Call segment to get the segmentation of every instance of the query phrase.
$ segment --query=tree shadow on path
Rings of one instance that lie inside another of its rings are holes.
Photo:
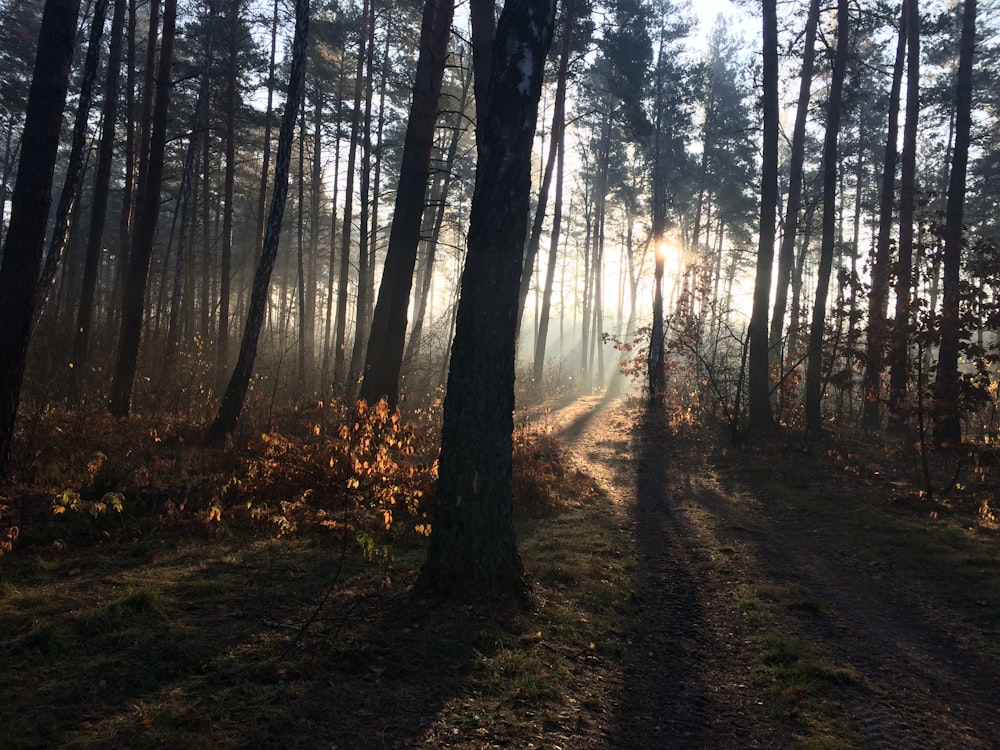
[[[635,530],[641,589],[638,605],[637,626],[625,658],[625,690],[611,746],[635,748],[742,748],[782,746],[782,742],[769,730],[761,736],[760,721],[748,720],[748,712],[766,710],[752,694],[745,656],[740,653],[747,639],[738,629],[744,626],[732,595],[732,586],[721,580],[703,534],[684,507],[691,502],[684,487],[677,485],[663,409],[647,409],[633,435],[632,449],[635,474],[635,499],[630,509]]]

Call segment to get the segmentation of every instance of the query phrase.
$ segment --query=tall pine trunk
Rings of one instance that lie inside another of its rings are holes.
[[[454,5],[453,0],[426,0],[424,7],[419,52],[403,151],[387,254],[371,327],[360,397],[372,404],[383,396],[394,408],[399,396],[399,381],[404,350],[408,308],[420,234],[421,221],[425,206],[430,163]]]
[[[837,43],[828,104],[823,156],[823,196],[822,241],[807,359],[805,394],[806,429],[814,434],[822,429],[822,375],[821,371],[828,291],[836,240],[835,236],[838,176],[838,141],[841,117],[841,105],[847,62],[849,25],[848,0],[838,0],[837,13]]]
[[[789,167],[789,180],[784,225],[779,251],[774,308],[770,326],[769,345],[772,356],[779,351],[784,328],[785,313],[788,303],[788,294],[794,258],[794,250],[802,199],[803,166],[805,151],[805,139],[812,82],[819,11],[819,0],[810,0],[805,32],[804,48],[796,113],[793,129]]]
[[[89,356],[89,343],[105,228],[117,120],[121,58],[126,6],[125,0],[115,0],[110,36],[105,89],[102,111],[102,131],[100,140],[88,239],[74,336],[73,351],[74,374],[78,392],[86,376]]]
[[[0,359],[4,364],[0,369],[0,480],[10,476],[14,427],[24,373],[33,317],[51,196],[51,190],[68,84],[80,0],[47,0],[44,8],[27,108],[18,172],[11,198],[11,214],[0,266]]]
[[[143,196],[140,202],[127,269],[123,285],[122,314],[118,351],[109,407],[112,414],[118,417],[128,416],[131,410],[134,385],[137,368],[148,273],[160,209],[160,193],[163,176],[176,22],[177,0],[165,0],[163,11],[163,27],[155,93],[155,106],[153,110]],[[149,44],[153,44],[156,38],[151,38]]]
[[[898,431],[903,425],[902,402],[905,396],[910,370],[909,361],[910,322],[912,315],[912,272],[913,258],[917,136],[920,105],[919,80],[920,61],[919,44],[919,15],[916,0],[906,0],[909,16],[907,27],[907,90],[901,168],[898,257],[896,272],[896,291],[895,320],[892,332],[892,343],[889,391],[889,409],[892,428]]]
[[[208,432],[208,439],[219,442],[233,432],[242,412],[253,369],[269,293],[270,280],[277,254],[287,194],[291,154],[298,109],[302,98],[306,57],[310,0],[295,0],[295,28],[292,47],[292,57],[286,101],[280,129],[276,159],[273,192],[262,252],[254,277],[246,324],[236,365],[225,392],[217,415]]]
[[[464,270],[445,403],[439,471],[430,544],[420,580],[423,586],[443,595],[463,598],[514,597],[524,593],[523,568],[517,549],[512,514],[512,440],[514,397],[514,365],[518,293],[529,207],[531,154],[545,59],[554,28],[555,0],[507,0],[497,27],[486,117],[479,120],[480,133],[476,183],[469,224],[468,253]]]
[[[64,182],[57,205],[53,228],[43,268],[36,301],[36,320],[41,314],[57,274],[58,267],[69,237],[70,225],[74,219],[76,199],[79,192],[79,185],[84,169],[85,143],[89,128],[89,118],[94,85],[96,78],[108,0],[96,0],[93,6],[93,17],[82,74],[79,96]]]
[[[762,38],[763,60],[763,132],[762,167],[758,249],[752,311],[749,327],[748,395],[749,431],[757,436],[765,436],[775,432],[776,426],[771,408],[768,345],[768,322],[778,194],[778,38],[776,0],[763,0],[763,29]]]
[[[938,444],[953,444],[962,442],[958,361],[962,335],[960,318],[961,306],[960,270],[961,263],[964,205],[966,190],[966,175],[970,142],[973,80],[973,63],[975,43],[977,0],[965,0],[956,93],[955,145],[952,160],[947,204],[943,261],[943,295],[941,315],[939,355],[933,394],[934,407],[933,436]]]
[[[863,423],[866,429],[873,430],[881,425],[882,382],[884,367],[884,355],[888,330],[887,319],[891,232],[895,193],[895,180],[898,151],[898,126],[899,102],[906,50],[910,0],[902,0],[900,23],[890,94],[880,198],[879,227],[871,270],[871,291],[869,296],[864,388],[865,396]]]

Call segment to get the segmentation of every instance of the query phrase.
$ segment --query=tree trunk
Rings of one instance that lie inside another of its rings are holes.
[[[445,210],[454,175],[454,165],[460,139],[463,132],[469,95],[472,83],[473,69],[470,64],[464,78],[447,154],[441,170],[443,174],[440,189],[434,194],[435,208],[431,232],[425,243],[425,253],[418,276],[420,280],[415,297],[415,313],[413,325],[403,358],[403,362],[412,363],[419,349],[432,285],[437,246],[443,225]]]
[[[868,308],[868,325],[865,360],[865,400],[862,423],[867,431],[877,429],[881,423],[882,380],[884,368],[884,354],[888,329],[887,318],[891,232],[895,192],[899,103],[910,14],[909,10],[910,0],[902,0],[899,32],[889,99],[888,120],[880,199],[879,229],[871,272],[871,289]]]
[[[227,7],[227,24],[229,37],[226,84],[225,117],[226,121],[225,148],[225,169],[223,199],[223,214],[217,346],[217,365],[223,372],[228,360],[230,313],[230,286],[233,240],[233,226],[236,156],[236,127],[237,87],[239,72],[239,53],[240,9],[242,0],[229,0]]]
[[[482,129],[477,125],[485,120],[489,103],[488,90],[496,30],[496,19],[497,3],[493,0],[470,0],[471,39],[472,45],[474,76],[473,80],[476,109],[477,128],[476,132],[477,148],[486,144],[482,144]]]
[[[789,182],[784,225],[779,252],[773,316],[770,324],[769,345],[772,356],[779,351],[784,328],[785,311],[788,304],[788,293],[794,258],[794,250],[801,205],[806,122],[807,123],[815,54],[815,44],[819,14],[819,0],[811,0],[806,24],[803,57],[797,106],[792,138],[789,168]]]
[[[945,239],[943,258],[943,294],[940,329],[941,333],[938,362],[933,395],[933,438],[939,444],[958,444],[962,440],[958,364],[962,333],[960,319],[961,296],[960,279],[964,205],[966,190],[966,174],[970,142],[974,56],[977,6],[976,0],[965,0],[956,93],[955,144],[951,169],[946,214]]]
[[[823,158],[823,234],[810,334],[805,389],[806,430],[815,434],[822,429],[822,384],[821,370],[827,297],[836,240],[835,236],[838,175],[838,139],[840,127],[842,94],[847,62],[849,25],[848,0],[838,0],[837,19],[837,45],[833,66],[831,87],[829,96]]]
[[[758,436],[765,436],[775,432],[776,426],[771,408],[768,345],[768,321],[778,193],[778,37],[776,0],[763,0],[763,151],[758,250],[751,320],[749,325],[748,402],[750,432]]]
[[[361,124],[361,104],[364,90],[366,53],[369,36],[365,30],[360,35],[357,68],[355,77],[350,139],[344,196],[344,202],[341,239],[341,260],[339,274],[333,381],[337,384],[345,385],[345,371],[347,367],[346,352],[346,331],[348,296],[348,288],[350,277],[350,254],[354,199],[353,201],[354,183]],[[367,19],[369,14],[369,4],[375,0],[365,0],[361,18]]]
[[[372,148],[372,88],[375,74],[374,59],[375,28],[376,24],[375,1],[371,0],[369,4],[369,19],[366,33],[368,37],[364,91],[364,112],[360,138],[361,154],[359,205],[358,274],[355,321],[355,332],[348,372],[348,393],[356,393],[355,387],[364,368],[365,349],[370,328],[371,300],[374,293],[374,260],[370,251],[370,241],[374,231],[371,208]]]
[[[78,391],[86,376],[89,343],[101,256],[108,202],[117,118],[122,46],[126,6],[125,0],[115,0],[112,23],[102,115],[102,126],[87,246],[73,346],[74,375]]]
[[[468,246],[445,402],[439,473],[428,556],[421,574],[421,585],[439,593],[460,598],[505,598],[524,594],[523,567],[517,550],[512,515],[512,447],[515,343],[518,292],[529,205],[531,153],[546,55],[553,31],[556,0],[507,0],[498,24],[490,79],[488,115],[478,121],[481,134],[475,191],[470,218]]]
[[[277,253],[288,187],[289,168],[298,108],[302,97],[309,18],[309,0],[295,0],[295,28],[292,47],[292,57],[286,101],[280,129],[272,198],[261,257],[255,273],[246,324],[237,363],[222,400],[219,411],[207,434],[211,441],[220,441],[233,432],[241,414],[253,369],[269,291],[269,284]]]
[[[909,377],[909,346],[912,299],[912,278],[914,226],[916,153],[920,104],[919,83],[920,56],[919,45],[919,14],[916,0],[905,0],[908,6],[907,41],[908,50],[906,112],[901,163],[900,210],[895,314],[890,359],[889,407],[891,426],[898,432],[905,421],[901,409]]]
[[[0,480],[10,477],[12,441],[32,324],[48,216],[51,199],[50,195],[69,78],[79,6],[79,0],[47,0],[44,8],[27,108],[18,172],[11,198],[11,214],[0,266],[0,359],[4,364],[0,369]]]
[[[94,84],[96,78],[108,0],[96,0],[93,7],[93,17],[82,74],[79,96],[64,182],[57,205],[53,228],[37,294],[35,320],[40,316],[57,273],[60,260],[66,245],[84,166],[85,148]]]
[[[144,196],[140,203],[123,290],[121,326],[118,353],[109,407],[113,416],[124,417],[130,414],[134,383],[137,368],[148,273],[160,208],[160,193],[163,174],[170,96],[177,0],[165,0],[163,12],[163,28],[154,107],[148,153]]]
[[[264,137],[261,176],[258,194],[257,215],[256,247],[259,253],[262,246],[264,235],[266,201],[270,164],[273,110],[273,97],[275,82],[277,39],[280,0],[274,0],[273,14],[271,29],[271,42],[267,86],[267,103],[265,113]]]
[[[194,186],[199,137],[203,122],[208,123],[209,92],[213,42],[211,26],[205,41],[199,93],[191,128],[178,197],[180,222],[178,245],[172,289],[167,337],[167,344],[163,362],[164,380],[169,381],[177,358],[181,333],[181,308],[183,297],[183,282],[186,265],[190,223],[189,219],[192,191]],[[214,13],[214,4],[209,4],[209,16]],[[189,289],[189,295],[194,291]]]
[[[399,380],[405,343],[408,308],[426,195],[432,147],[454,6],[453,0],[425,0],[419,51],[401,164],[387,254],[371,327],[360,397],[372,404],[383,396],[394,409],[399,397]]]
[[[117,300],[121,298],[121,287],[124,282],[127,267],[136,197],[135,189],[136,169],[136,134],[135,103],[137,12],[136,0],[128,0],[129,18],[126,34],[127,43],[126,54],[124,170],[123,181],[123,198],[119,222],[119,238],[118,255],[112,292],[112,297]],[[120,314],[119,308],[115,305],[109,305],[108,322],[111,326]]]

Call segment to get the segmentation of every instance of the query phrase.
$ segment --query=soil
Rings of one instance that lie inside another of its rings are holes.
[[[596,479],[635,536],[642,589],[638,594],[638,625],[629,640],[610,701],[617,709],[604,715],[605,746],[620,748],[752,748],[757,747],[1000,748],[1000,671],[997,664],[924,607],[836,551],[808,519],[779,498],[762,499],[741,491],[729,491],[711,462],[712,446],[694,436],[680,439],[664,426],[663,417],[614,399],[581,399],[549,417],[573,464]],[[803,591],[811,604],[779,625],[852,675],[849,688],[837,692],[833,715],[847,735],[820,744],[808,730],[809,716],[795,715],[761,676],[756,625],[741,608],[735,593],[745,584]],[[763,453],[756,460],[774,460]]]

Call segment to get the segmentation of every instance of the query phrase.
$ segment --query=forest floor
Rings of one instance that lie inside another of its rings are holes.
[[[426,547],[420,536],[400,537],[389,555],[374,561],[321,528],[273,537],[235,523],[123,525],[77,543],[47,521],[0,561],[0,743],[1,747],[430,748],[992,748],[1000,734],[1000,532],[987,504],[970,506],[958,489],[932,503],[921,496],[910,456],[833,434],[803,449],[789,440],[757,449],[731,447],[706,428],[669,424],[665,413],[613,398],[587,397],[556,410],[534,409],[519,415],[518,536],[535,599],[532,610],[504,612],[418,599],[410,591]],[[34,500],[0,487],[0,504],[12,509]]]

